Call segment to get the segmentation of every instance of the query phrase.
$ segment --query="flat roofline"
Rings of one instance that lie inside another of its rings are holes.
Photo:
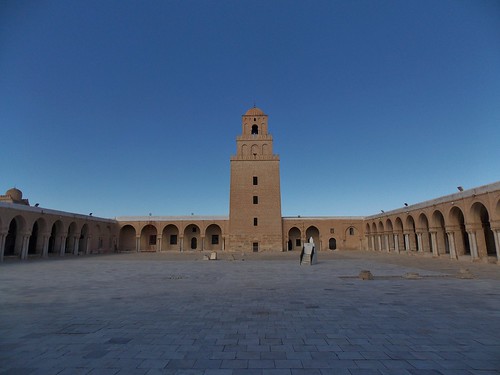
[[[112,223],[116,222],[114,219],[104,218],[97,216],[93,216],[69,212],[50,209],[39,207],[29,206],[21,204],[2,202],[0,202],[0,208],[14,209],[15,210],[41,214],[60,215],[58,216],[70,217],[80,219],[88,219],[86,220],[92,219],[102,221],[106,221]]]
[[[500,181],[470,189],[440,197],[415,204],[384,212],[379,213],[365,217],[366,220],[376,219],[396,214],[405,213],[408,211],[412,211],[425,208],[430,206],[466,198],[477,195],[500,190]]]
[[[126,216],[116,217],[116,220],[120,222],[121,221],[220,221],[229,220],[229,216],[200,216],[189,215],[185,216]]]
[[[360,216],[319,216],[315,217],[299,216],[285,216],[287,217],[282,217],[283,220],[364,220],[365,218],[366,217]]]

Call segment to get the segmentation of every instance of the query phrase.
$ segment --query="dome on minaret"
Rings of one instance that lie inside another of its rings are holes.
[[[265,115],[263,111],[260,109],[254,106],[245,113],[245,116],[260,116]]]
[[[17,201],[21,201],[22,199],[22,191],[14,187],[8,190],[5,195],[10,196],[12,200]]]

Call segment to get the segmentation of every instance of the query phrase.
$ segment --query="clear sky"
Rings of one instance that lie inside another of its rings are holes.
[[[456,192],[456,186],[471,188],[500,180],[500,1],[463,0],[353,1],[272,1],[189,1],[42,1],[0,0],[0,194],[16,185],[27,198],[43,207],[107,217],[126,215],[227,215],[229,211],[229,157],[236,152],[236,136],[241,133],[241,115],[255,103],[269,116],[269,129],[274,138],[274,150],[280,157],[283,216],[369,215]]]

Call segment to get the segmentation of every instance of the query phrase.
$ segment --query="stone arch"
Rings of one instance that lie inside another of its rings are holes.
[[[270,148],[268,144],[263,144],[262,149],[262,151],[263,155],[267,155],[270,154]]]
[[[384,232],[384,226],[382,222],[383,221],[379,221],[377,226],[377,230],[379,234],[383,234]]]
[[[79,252],[84,253],[82,254],[87,254],[87,250],[89,238],[89,228],[88,224],[85,223],[82,227],[79,239]]]
[[[371,228],[369,223],[366,223],[366,227],[365,230],[366,234],[369,234],[367,235],[371,234]]]
[[[300,230],[298,227],[294,226],[294,227],[290,228],[288,232],[288,240],[287,249],[290,251],[297,250],[301,250],[303,245],[302,242],[302,235]]]
[[[436,239],[436,248],[435,255],[445,254],[449,254],[450,250],[448,237],[446,234],[446,229],[444,216],[440,210],[435,210],[431,217],[432,229],[435,233]]]
[[[258,135],[259,133],[259,126],[257,124],[253,124],[251,128],[251,134],[254,135]]]
[[[405,226],[405,250],[408,251],[419,251],[416,229],[415,221],[412,216],[413,215],[409,215],[406,217]]]
[[[168,224],[163,228],[162,233],[162,246],[161,250],[180,250],[179,230],[177,226],[173,224]]]
[[[75,222],[71,222],[71,224],[69,225],[65,243],[65,253],[73,253],[75,249],[76,234],[77,230],[77,226]]]
[[[394,233],[394,239],[395,247],[399,253],[400,249],[404,249],[404,232],[402,219],[400,217],[396,217],[394,221],[394,229],[393,227]]]
[[[5,240],[4,253],[5,256],[21,256],[23,244],[23,236],[26,231],[26,220],[20,214],[12,218],[9,224],[7,235]]]
[[[466,231],[464,214],[460,208],[456,206],[453,206],[450,211],[448,216],[449,218],[450,230],[452,230],[454,234],[455,240],[455,249],[458,256],[463,255],[471,255],[470,246],[468,235]]]
[[[126,224],[120,228],[119,237],[119,247],[120,251],[136,251],[136,230],[132,225],[128,224]]]
[[[257,144],[253,144],[251,147],[251,152],[252,156],[260,155],[260,148]]]
[[[187,250],[197,250],[201,249],[200,232],[200,228],[195,224],[190,224],[185,228],[184,233],[184,238],[183,242],[184,244],[183,248]]]
[[[336,250],[337,248],[337,243],[336,238],[332,237],[329,240],[329,250]]]
[[[150,224],[148,224],[143,227],[141,231],[140,242],[140,250],[143,251],[157,251],[157,229],[154,225]]]
[[[312,237],[315,245],[315,249],[317,250],[321,250],[320,236],[320,232],[318,228],[315,226],[311,226],[307,228],[306,233],[306,241],[309,241],[309,238]]]
[[[476,238],[478,250],[479,257],[490,256],[496,256],[496,252],[494,234],[491,229],[490,216],[488,211],[486,207],[483,203],[479,202],[475,202],[471,207],[470,212],[470,216],[472,220],[471,224],[476,228]]]
[[[53,253],[57,254],[60,252],[62,244],[62,237],[65,235],[64,226],[61,220],[56,220],[52,225],[49,239],[48,252],[49,253]]]
[[[248,146],[247,144],[243,144],[241,147],[241,153],[243,157],[248,157],[249,155]]]
[[[372,250],[380,250],[380,247],[378,241],[378,233],[376,225],[374,221],[371,225],[372,231],[371,230],[372,236]]]
[[[385,223],[385,227],[387,235],[387,239],[389,248],[388,251],[394,251],[395,247],[395,242],[393,225],[392,221],[388,218],[387,218]]]
[[[421,244],[421,248],[420,250],[424,252],[431,252],[432,250],[432,246],[428,219],[425,213],[421,213],[418,218],[418,225],[420,236],[420,240],[421,241],[417,242],[419,248]]]
[[[43,251],[44,241],[44,236],[47,230],[47,226],[46,221],[42,218],[38,218],[33,224],[31,235],[29,241],[28,250],[28,254],[37,254],[42,255]]]
[[[222,236],[222,231],[219,225],[215,224],[211,224],[206,228],[205,233],[205,244],[204,248],[207,250],[222,250],[223,241]]]
[[[496,216],[497,220],[500,220],[500,199],[498,199],[496,206]]]

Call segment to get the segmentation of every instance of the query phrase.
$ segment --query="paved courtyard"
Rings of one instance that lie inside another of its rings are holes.
[[[222,254],[219,261],[202,261],[202,254],[119,254],[19,262],[10,260],[0,265],[0,374],[287,374],[396,374],[500,374],[500,266],[402,255],[339,251],[319,254],[319,263],[313,266],[298,266],[298,254]],[[374,280],[359,280],[358,273],[365,269],[373,272]],[[460,278],[460,268],[468,267],[475,278]],[[402,277],[410,272],[414,278]]]

